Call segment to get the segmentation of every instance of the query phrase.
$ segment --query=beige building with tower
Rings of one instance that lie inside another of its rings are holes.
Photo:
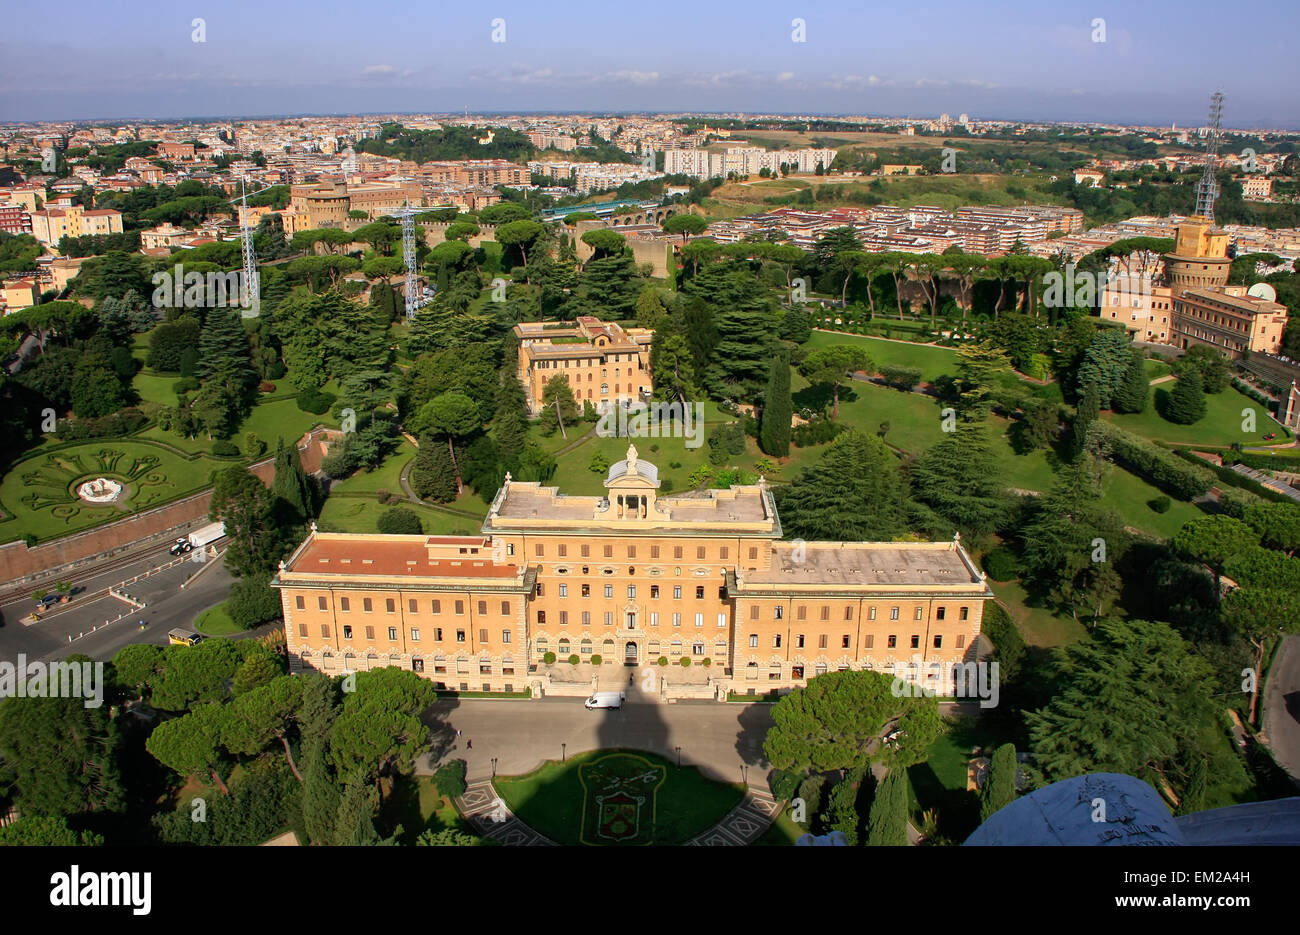
[[[518,375],[524,387],[530,415],[540,414],[546,382],[557,376],[565,377],[579,407],[589,402],[602,412],[609,404],[628,404],[648,400],[652,387],[649,361],[653,330],[641,328],[627,328],[589,316],[580,316],[573,324],[532,322],[516,324],[514,331],[519,340]]]
[[[660,496],[657,467],[640,459],[634,446],[607,473],[604,496],[575,496],[506,476],[477,537],[395,536],[312,533],[282,566],[273,583],[281,592],[291,671],[318,669],[332,675],[390,664],[419,672],[445,690],[583,694],[603,678],[620,679],[625,667],[654,667],[661,698],[752,695],[789,690],[826,671],[872,668],[950,695],[953,665],[974,660],[984,603],[993,593],[959,542],[784,542],[774,499],[765,482],[675,496]],[[588,683],[562,677],[577,670],[571,658],[594,673]]]

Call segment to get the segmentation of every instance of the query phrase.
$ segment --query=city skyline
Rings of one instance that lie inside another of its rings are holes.
[[[68,6],[75,28],[44,42],[0,42],[13,77],[0,94],[0,119],[11,121],[130,120],[378,113],[739,112],[905,116],[968,112],[980,119],[1194,126],[1204,123],[1204,90],[1222,86],[1228,98],[1224,124],[1233,128],[1300,129],[1300,110],[1285,89],[1295,84],[1300,68],[1285,51],[1286,27],[1260,32],[1255,21],[1229,19],[1207,4],[1132,10],[1108,3],[1042,11],[1005,2],[973,11],[951,2],[883,11],[800,10],[796,5],[756,2],[740,17],[703,8],[649,15],[579,2],[557,18],[509,2],[468,11],[407,6],[376,19],[382,37],[392,25],[414,42],[370,41],[354,10],[329,0],[310,16],[238,2],[216,11],[185,11],[157,2],[114,11],[75,1]],[[39,33],[43,26],[34,11],[17,10],[10,36]],[[1298,16],[1283,9],[1273,19],[1281,27]]]

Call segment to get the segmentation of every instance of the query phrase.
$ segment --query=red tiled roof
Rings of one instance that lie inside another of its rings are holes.
[[[290,571],[306,574],[316,573],[390,576],[513,578],[518,574],[518,566],[493,564],[489,550],[480,555],[429,559],[427,545],[437,540],[439,544],[460,543],[482,547],[483,538],[431,537],[427,540],[408,538],[389,540],[332,540],[316,537],[293,562]]]

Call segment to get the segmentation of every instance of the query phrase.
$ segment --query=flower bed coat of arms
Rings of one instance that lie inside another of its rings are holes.
[[[579,769],[579,778],[584,791],[582,843],[596,845],[642,845],[652,843],[654,835],[656,792],[667,777],[665,768],[633,754],[614,753],[582,765]]]

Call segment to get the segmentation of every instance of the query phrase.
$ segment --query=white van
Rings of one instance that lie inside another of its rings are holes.
[[[624,698],[623,693],[619,692],[595,692],[585,703],[586,709],[621,709]]]

